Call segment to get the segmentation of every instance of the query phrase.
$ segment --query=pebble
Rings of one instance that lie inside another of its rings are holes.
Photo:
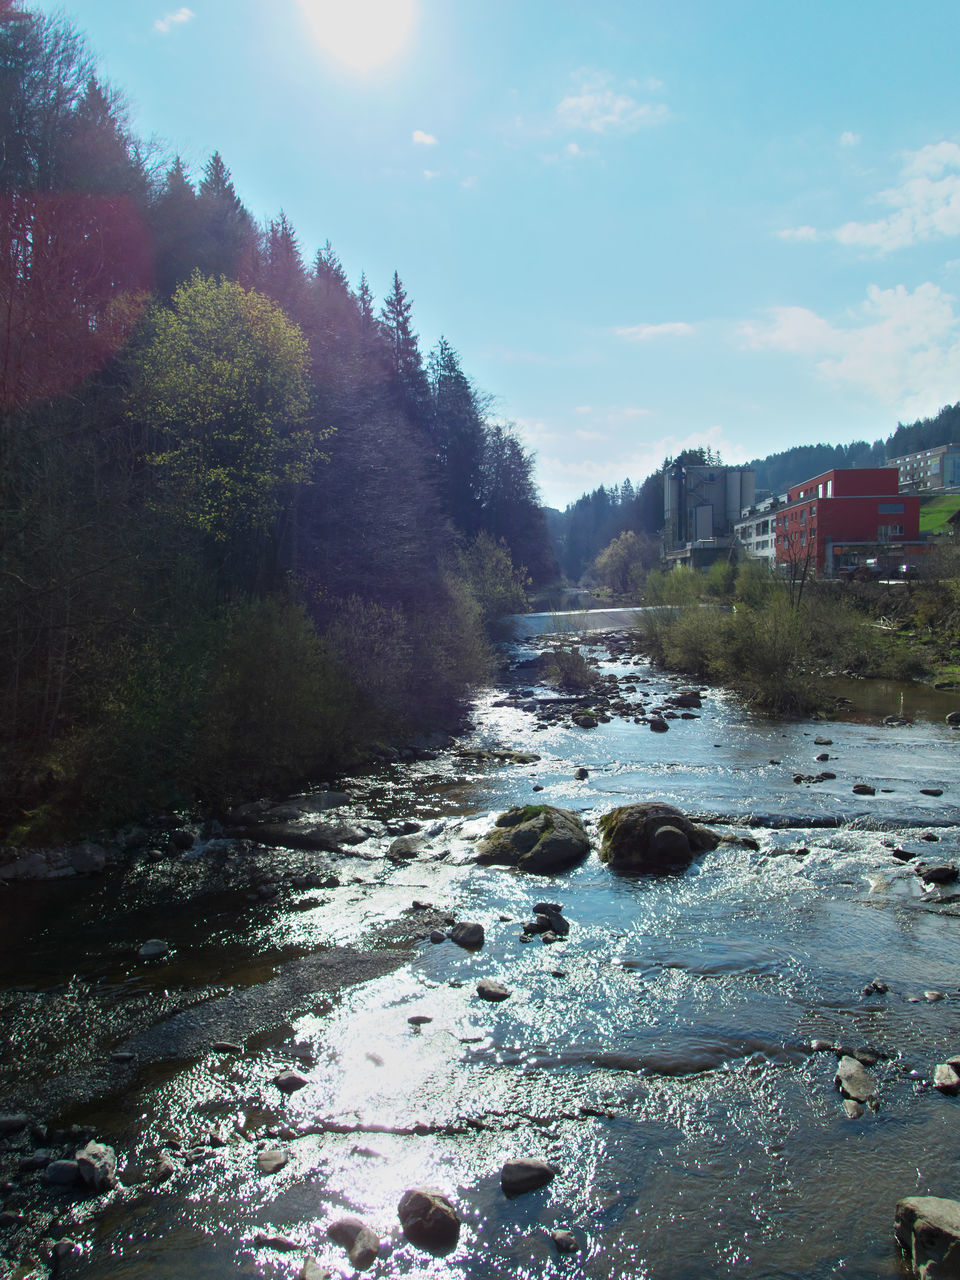
[[[521,1158],[505,1162],[501,1170],[501,1187],[506,1195],[511,1196],[523,1194],[546,1185],[553,1180],[557,1171],[555,1167],[542,1160],[535,1158]]]
[[[485,938],[483,925],[477,922],[463,921],[454,925],[450,932],[450,938],[458,945],[466,949],[478,949],[483,945]]]
[[[274,1174],[284,1167],[289,1161],[289,1154],[281,1148],[267,1148],[257,1154],[257,1165],[263,1174]]]
[[[398,1215],[405,1235],[416,1246],[435,1253],[447,1252],[457,1244],[461,1228],[461,1220],[454,1206],[447,1196],[435,1188],[427,1186],[410,1188],[404,1192],[398,1204]]]
[[[945,993],[937,990],[926,990],[924,993],[924,997],[929,1003],[937,1002],[944,999]]]
[[[332,1222],[327,1229],[328,1237],[347,1251],[350,1262],[357,1270],[366,1270],[376,1261],[380,1248],[380,1239],[367,1225],[357,1218],[345,1217]]]
[[[575,1237],[569,1230],[563,1229],[550,1230],[550,1236],[559,1253],[564,1254],[570,1254],[579,1251],[579,1246]]]
[[[484,977],[477,983],[477,994],[483,999],[492,1002],[500,1002],[509,998],[512,992],[499,982]]]
[[[865,1113],[865,1107],[859,1102],[852,1099],[844,1099],[843,1104],[844,1110],[848,1118],[856,1120],[862,1118]]]
[[[169,954],[170,948],[168,941],[160,939],[149,939],[139,948],[138,953],[139,958],[144,959],[151,959],[162,958]]]
[[[259,1247],[265,1247],[284,1252],[291,1252],[300,1248],[299,1244],[291,1238],[282,1235],[257,1232],[254,1238],[254,1244]]]
[[[233,1054],[242,1054],[243,1051],[242,1046],[233,1042],[222,1040],[218,1040],[211,1043],[211,1050],[215,1052]]]
[[[446,934],[442,931],[438,929],[433,929],[429,935],[429,941],[434,944],[438,944],[446,941]]]
[[[273,1083],[284,1093],[289,1095],[306,1086],[308,1082],[306,1079],[293,1070],[287,1069],[282,1071],[274,1078]]]
[[[433,1021],[433,1017],[426,1015],[412,1015],[407,1018],[407,1022],[413,1027],[418,1028]]]
[[[955,1095],[960,1091],[960,1075],[949,1062],[936,1065],[933,1084],[935,1088],[946,1094]]]

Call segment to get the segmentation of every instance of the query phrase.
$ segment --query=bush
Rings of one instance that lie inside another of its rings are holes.
[[[529,584],[525,569],[514,566],[510,551],[504,540],[496,541],[487,532],[481,532],[457,553],[457,568],[460,578],[465,582],[479,607],[479,615],[482,629],[491,637],[495,635],[497,622],[508,615],[523,612],[527,607],[526,589]],[[463,601],[457,608],[462,611]]]
[[[357,741],[356,694],[301,608],[286,600],[265,599],[232,607],[220,620],[211,679],[198,726],[196,759],[193,772],[198,792],[207,799],[230,800],[293,787],[340,760]]]
[[[549,683],[561,689],[573,692],[588,690],[596,686],[599,679],[599,672],[589,664],[579,649],[572,644],[559,647],[552,651],[544,669],[544,679]]]
[[[688,604],[700,599],[703,593],[703,577],[686,566],[678,566],[667,571],[653,570],[648,574],[644,588],[644,603],[651,606],[664,605],[678,606]]]

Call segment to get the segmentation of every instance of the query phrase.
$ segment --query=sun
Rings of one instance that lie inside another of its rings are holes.
[[[297,0],[317,41],[323,50],[344,64],[358,71],[370,71],[393,59],[406,45],[416,18],[417,0]]]

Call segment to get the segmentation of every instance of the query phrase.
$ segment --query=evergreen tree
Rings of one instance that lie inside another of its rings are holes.
[[[178,155],[166,175],[164,183],[152,207],[151,218],[156,246],[156,263],[157,290],[162,298],[170,297],[179,285],[185,282],[198,266],[200,226],[197,194]]]
[[[429,433],[436,449],[441,486],[450,516],[458,529],[471,536],[479,529],[483,482],[482,473],[485,439],[484,425],[478,407],[475,391],[462,370],[458,355],[445,338],[441,337],[429,360],[429,380],[432,399]]]
[[[250,272],[255,236],[253,221],[237,194],[229,171],[219,152],[214,152],[205,167],[198,194],[198,208],[200,227],[198,266],[203,275],[239,280]]]
[[[419,349],[418,338],[411,324],[412,307],[396,270],[391,291],[385,299],[380,316],[381,327],[388,344],[390,368],[394,384],[396,402],[413,424],[422,427],[428,426],[430,418],[430,393]]]

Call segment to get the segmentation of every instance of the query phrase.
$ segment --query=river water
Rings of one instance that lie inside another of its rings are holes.
[[[503,747],[539,756],[529,763],[492,762],[441,749],[434,758],[390,765],[355,784],[340,817],[368,819],[375,833],[331,865],[342,883],[329,891],[287,888],[271,901],[215,892],[173,912],[146,870],[46,891],[10,890],[17,909],[0,964],[14,1030],[0,1080],[19,1106],[30,1084],[61,1099],[50,1121],[87,1123],[120,1154],[122,1189],[107,1202],[36,1190],[21,1195],[60,1214],[52,1227],[83,1246],[59,1274],[98,1277],[296,1277],[307,1253],[343,1276],[350,1266],[324,1229],[344,1212],[361,1216],[384,1240],[372,1276],[508,1277],[868,1277],[904,1275],[891,1231],[896,1200],[917,1193],[960,1197],[960,1102],[929,1087],[935,1065],[960,1051],[960,897],[954,885],[928,891],[892,845],[936,863],[960,858],[959,734],[942,723],[951,694],[910,711],[911,724],[883,725],[877,708],[850,708],[848,720],[782,723],[750,714],[724,691],[706,690],[699,719],[672,720],[666,734],[618,717],[589,730],[541,723],[522,698],[549,695],[521,667],[512,678],[523,697],[487,690],[458,749]],[[593,853],[579,868],[550,879],[470,865],[474,840],[505,807],[534,800],[576,809],[589,825],[615,805],[659,797],[732,833],[746,825],[760,849],[724,845],[678,876],[632,878],[611,874]],[[420,940],[402,964],[336,991],[312,983],[310,965],[336,947],[360,946],[417,899],[485,925],[487,941],[478,953]],[[456,1202],[464,1223],[457,1249],[441,1259],[414,1249],[399,1233],[395,1206],[407,1186],[436,1185]],[[834,1087],[836,1053],[810,1051],[811,1040],[876,1051],[878,1110],[850,1120]],[[586,652],[650,706],[677,682],[586,637]],[[545,1158],[559,1170],[549,1187],[508,1201],[498,1185],[501,1163],[519,1154]],[[553,945],[523,940],[520,925],[541,898],[562,902],[571,934]],[[396,865],[383,857],[393,837],[375,823],[418,822],[427,839],[416,861]],[[149,966],[135,957],[138,942],[155,935],[173,942],[172,958]],[[564,625],[548,617],[523,623],[516,658],[540,648],[535,632]],[[137,1184],[137,1174],[166,1152],[174,1172],[162,1185]],[[55,1088],[83,1062],[83,1101],[69,1107]],[[501,980],[513,995],[497,1005],[476,998],[479,977]],[[285,1099],[271,1082],[283,1067],[299,1070],[308,1084]],[[282,1146],[289,1163],[268,1176],[255,1163],[262,1146]],[[548,1235],[557,1226],[573,1231],[580,1252],[561,1258]],[[117,1047],[135,1054],[121,1078],[96,1065]],[[199,841],[183,858],[182,875],[200,874],[209,848]],[[213,1051],[211,1040],[243,1035],[243,1052]],[[607,614],[575,623],[621,627],[631,619]],[[825,768],[837,776],[817,784],[793,780]],[[899,711],[901,690],[889,689],[883,713]],[[855,782],[874,785],[875,796],[854,795]],[[291,1251],[256,1240],[284,1236]],[[874,978],[890,991],[862,994]]]

